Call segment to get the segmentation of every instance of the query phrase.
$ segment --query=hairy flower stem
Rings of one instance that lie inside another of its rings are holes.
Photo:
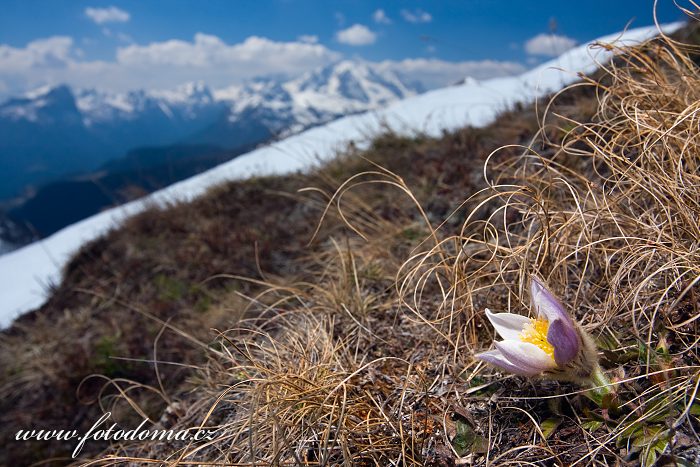
[[[590,382],[592,388],[589,392],[592,397],[591,397],[599,406],[603,401],[605,396],[614,392],[610,380],[605,375],[599,365],[596,365],[591,375]]]

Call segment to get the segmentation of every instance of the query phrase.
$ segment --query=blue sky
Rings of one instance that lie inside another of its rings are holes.
[[[281,0],[137,1],[125,0],[101,1],[5,0],[0,18],[0,94],[12,94],[42,84],[63,81],[83,87],[101,86],[118,89],[141,87],[171,87],[187,80],[201,79],[217,87],[245,80],[256,74],[294,74],[342,58],[361,58],[376,62],[394,63],[416,73],[420,80],[426,72],[428,86],[438,86],[442,69],[445,83],[466,72],[481,78],[517,72],[573,45],[621,30],[631,19],[633,26],[652,25],[652,0],[589,0],[584,2],[467,0],[463,1],[309,1]],[[671,0],[660,0],[657,12],[662,23],[682,18]]]

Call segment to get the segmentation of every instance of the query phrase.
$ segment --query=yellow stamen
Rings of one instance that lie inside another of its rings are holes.
[[[547,340],[547,334],[549,326],[549,322],[544,319],[531,319],[529,323],[526,324],[520,336],[521,341],[533,344],[544,351],[548,355],[553,358],[554,354],[554,348]]]

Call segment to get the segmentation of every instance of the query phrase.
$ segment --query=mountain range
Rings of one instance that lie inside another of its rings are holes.
[[[288,80],[264,78],[215,90],[200,82],[187,84],[172,90],[137,90],[119,93],[96,89],[73,89],[64,85],[38,89],[0,104],[0,180],[0,225],[0,238],[15,244],[46,236],[63,227],[108,207],[125,202],[222,163],[256,146],[347,115],[381,107],[423,91],[418,85],[409,83],[393,72],[365,62],[345,60]]]
[[[408,84],[391,71],[380,70],[368,62],[342,61],[290,80],[263,78],[213,91],[203,82],[190,83],[173,90],[161,91],[134,90],[123,94],[95,89],[72,89],[67,86],[44,87],[0,104],[0,164],[5,168],[0,175],[0,201],[27,193],[28,189],[74,172],[83,172],[93,170],[135,148],[177,144],[210,145],[233,149],[285,136],[348,114],[369,110],[420,92],[418,86]]]

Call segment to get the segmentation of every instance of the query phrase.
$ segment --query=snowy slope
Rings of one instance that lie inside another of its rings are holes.
[[[416,89],[410,88],[391,71],[378,72],[376,67],[361,61],[344,60],[326,68],[305,74],[282,85],[294,101],[294,105],[300,109],[311,108],[321,112],[338,114],[340,108],[344,114],[380,107],[402,98],[417,94]]]
[[[127,217],[142,210],[149,205],[175,200],[188,200],[201,194],[213,185],[229,180],[245,178],[255,174],[279,174],[308,169],[321,160],[330,158],[351,141],[361,148],[386,125],[400,133],[407,134],[419,131],[438,136],[443,129],[455,129],[466,125],[483,126],[493,120],[499,111],[516,102],[525,102],[558,89],[577,80],[577,72],[589,73],[594,71],[600,63],[610,59],[610,52],[584,45],[571,50],[560,57],[517,77],[500,78],[477,82],[468,79],[461,85],[436,90],[393,103],[382,109],[342,118],[248,153],[208,171],[159,191],[143,199],[99,214],[64,229],[44,240],[0,257],[0,326],[6,326],[18,315],[41,305],[46,297],[46,285],[60,281],[62,267],[76,250],[84,243],[101,235]],[[632,29],[624,33],[603,37],[599,41],[632,44],[656,35],[656,27]],[[667,32],[681,27],[680,23],[664,27]]]

